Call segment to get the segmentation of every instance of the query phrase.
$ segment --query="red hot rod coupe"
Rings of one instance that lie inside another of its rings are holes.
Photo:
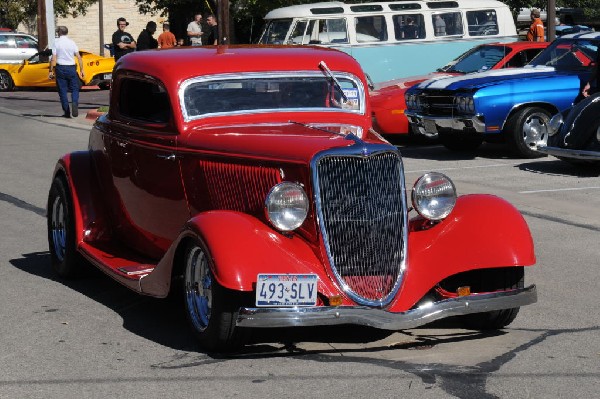
[[[121,58],[114,69],[109,112],[96,121],[90,133],[88,150],[66,154],[56,165],[48,200],[48,237],[53,267],[60,276],[68,277],[78,273],[81,261],[91,262],[111,277],[138,293],[160,298],[178,292],[192,328],[206,351],[229,351],[242,345],[248,329],[345,324],[365,325],[388,330],[408,329],[450,316],[460,316],[469,328],[498,330],[513,321],[520,307],[537,301],[536,286],[524,287],[524,267],[535,263],[532,238],[522,215],[506,201],[490,195],[457,196],[453,182],[445,175],[433,172],[421,176],[408,194],[405,184],[401,153],[372,130],[365,75],[353,57],[335,50],[306,47],[220,47],[140,52]]]

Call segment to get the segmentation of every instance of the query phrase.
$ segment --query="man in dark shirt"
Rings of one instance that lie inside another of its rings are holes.
[[[146,28],[142,31],[138,37],[136,50],[138,51],[158,48],[158,41],[152,36],[156,32],[157,26],[156,22],[152,21],[149,21],[146,26]]]
[[[218,26],[217,21],[215,16],[211,14],[206,17],[206,21],[209,26],[209,34],[207,39],[205,43],[207,45],[218,45]]]
[[[115,61],[116,61],[123,56],[131,52],[135,51],[136,47],[136,43],[132,35],[127,32],[125,32],[125,28],[130,24],[122,17],[117,20],[118,30],[112,34],[112,39],[113,49]]]

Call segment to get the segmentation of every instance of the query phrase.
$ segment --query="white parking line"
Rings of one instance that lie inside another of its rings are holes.
[[[589,187],[568,188],[556,189],[535,190],[527,191],[521,191],[518,193],[523,194],[537,193],[546,192],[550,192],[571,191],[576,191],[594,189],[600,189],[600,187],[598,186],[591,186]]]

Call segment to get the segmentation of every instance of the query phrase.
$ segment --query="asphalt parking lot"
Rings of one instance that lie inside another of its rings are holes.
[[[333,396],[337,397],[506,398],[594,398],[600,381],[598,340],[600,328],[597,291],[600,226],[600,168],[578,169],[554,158],[518,159],[509,157],[503,144],[485,145],[474,155],[451,153],[439,145],[396,140],[403,155],[408,189],[422,173],[436,169],[454,179],[459,194],[487,193],[504,197],[517,207],[529,224],[536,248],[537,265],[526,271],[526,282],[538,285],[539,303],[522,308],[515,322],[503,331],[487,334],[465,330],[446,322],[392,334],[352,327],[274,333],[266,331],[241,353],[226,357],[201,352],[172,303],[138,296],[96,271],[79,280],[60,280],[51,270],[47,244],[45,206],[55,159],[67,152],[85,149],[92,120],[85,119],[85,111],[108,104],[108,91],[82,92],[79,118],[63,119],[57,92],[23,91],[0,94],[0,230],[4,233],[0,245],[0,398],[71,398],[130,397],[134,398],[239,397],[251,398]]]

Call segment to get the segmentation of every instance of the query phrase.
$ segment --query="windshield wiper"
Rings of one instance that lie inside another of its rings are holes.
[[[342,99],[346,102],[349,100],[347,98],[343,91],[339,82],[335,77],[324,61],[320,61],[319,63],[319,67],[326,75],[329,78],[341,95]]]

